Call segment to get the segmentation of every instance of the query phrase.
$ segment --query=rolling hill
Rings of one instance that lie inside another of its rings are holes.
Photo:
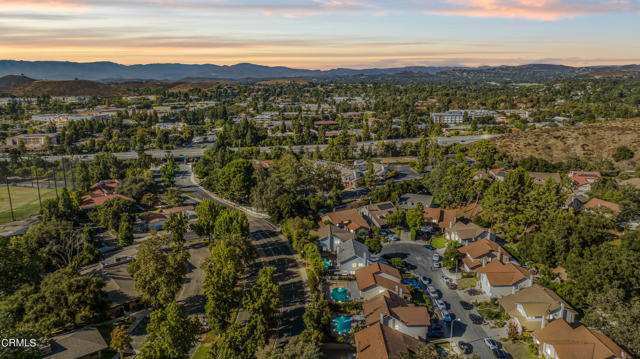
[[[30,78],[22,75],[6,75],[8,76],[1,77],[0,80],[0,90],[3,90],[18,86],[32,82],[37,80],[35,80]]]
[[[23,97],[44,95],[57,96],[86,96],[111,97],[127,95],[127,91],[121,88],[114,86],[97,82],[82,80],[73,80],[71,81],[35,81],[31,82],[7,89],[4,91],[16,96]]]
[[[601,157],[613,161],[612,156],[618,146],[626,146],[636,153],[632,159],[616,163],[616,166],[622,169],[632,169],[640,163],[640,118],[635,118],[597,123],[580,126],[573,126],[553,128],[531,131],[511,133],[492,139],[498,148],[504,150],[518,161],[531,155],[554,162],[566,160],[569,156],[587,157],[585,156]]]

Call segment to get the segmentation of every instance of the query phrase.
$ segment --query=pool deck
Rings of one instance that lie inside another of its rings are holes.
[[[350,301],[360,302],[362,299],[360,296],[360,292],[355,281],[331,281],[325,284],[324,287],[326,297],[333,301],[333,299],[331,296],[331,291],[335,288],[344,288],[348,289],[350,297]]]

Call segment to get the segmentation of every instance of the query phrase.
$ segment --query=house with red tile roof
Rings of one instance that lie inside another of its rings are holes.
[[[377,323],[355,333],[354,338],[357,353],[356,356],[357,359],[385,359],[394,358],[401,353],[410,352],[416,352],[422,343],[418,340],[386,325]]]
[[[386,291],[390,291],[403,298],[407,299],[411,299],[409,288],[402,281],[401,273],[394,267],[380,262],[376,262],[358,270],[355,273],[357,286],[360,292],[362,298],[366,301]]]
[[[456,219],[456,211],[438,208],[426,208],[424,211],[425,225],[444,229],[455,223]]]
[[[586,192],[590,190],[591,184],[595,182],[601,178],[601,173],[594,171],[588,172],[590,171],[568,171],[568,177],[573,180],[576,188],[582,191]]]
[[[505,264],[499,261],[495,260],[475,269],[483,292],[492,298],[501,298],[509,294],[513,294],[519,289],[529,287],[533,284],[533,275],[529,270],[521,266],[511,263]]]
[[[386,201],[387,202],[382,202],[368,205],[358,208],[359,213],[363,215],[370,223],[380,228],[381,228],[387,225],[387,216],[398,210],[392,202]]]
[[[472,271],[493,260],[498,260],[504,263],[508,263],[511,259],[511,256],[496,242],[487,238],[483,238],[470,243],[458,249],[458,252],[463,255],[462,265],[466,272]]]
[[[109,179],[98,182],[90,187],[91,193],[81,197],[80,205],[80,209],[88,211],[103,204],[107,201],[114,198],[121,198],[133,201],[130,197],[115,193],[114,192],[120,182],[118,179]]]
[[[603,200],[597,198],[593,198],[583,205],[583,209],[590,210],[601,210],[607,214],[611,215],[619,215],[621,211],[620,205],[616,203]]]
[[[363,216],[355,209],[349,209],[337,211],[332,212],[324,214],[321,218],[323,222],[327,221],[335,225],[340,228],[345,229],[351,232],[356,232],[361,229],[368,231],[370,230],[370,226]]]
[[[367,327],[379,323],[383,324],[417,339],[426,339],[428,328],[430,324],[430,316],[426,307],[417,306],[392,292],[386,291],[363,303],[363,313]]]
[[[543,323],[542,327],[532,333],[532,339],[539,347],[539,352],[542,357],[554,359],[598,359],[631,358],[626,352],[612,340],[601,332],[590,329],[583,325],[572,326],[563,319],[558,319],[548,324]]]

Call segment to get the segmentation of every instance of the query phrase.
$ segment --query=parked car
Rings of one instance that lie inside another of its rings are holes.
[[[446,310],[442,310],[443,320],[448,323],[450,323],[453,319],[454,318],[453,314]]]
[[[473,350],[472,345],[463,341],[458,341],[457,345],[458,345],[463,354],[471,354]]]
[[[425,248],[431,250],[435,250],[436,248],[429,244],[428,244],[424,246]]]
[[[448,281],[450,282],[447,282],[447,287],[452,290],[456,290],[457,288],[457,284],[452,281]]]
[[[441,262],[434,262],[433,267],[436,268],[440,268],[441,266]]]
[[[446,283],[450,281],[451,279],[445,275],[441,275],[440,277],[442,280],[442,281]]]
[[[495,358],[502,359],[506,359],[507,357],[503,350],[497,349],[493,349],[492,351],[494,355]]]
[[[468,315],[472,323],[475,324],[480,325],[484,323],[484,318],[483,318],[480,316],[472,313]]]
[[[469,310],[473,309],[473,305],[470,303],[464,301],[460,301],[460,303],[463,309],[465,310]]]
[[[432,323],[429,329],[432,330],[441,330],[443,329],[442,325],[438,324],[440,323],[435,322],[433,323]]]
[[[496,350],[499,349],[499,343],[496,341],[490,338],[484,338],[483,340],[486,345],[492,350]]]
[[[440,257],[439,254],[435,253],[433,255],[433,261],[439,261]]]
[[[436,299],[436,301],[435,302],[437,307],[441,310],[445,310],[446,308],[446,303],[441,299]]]
[[[432,297],[437,298],[439,295],[438,291],[432,286],[427,286],[427,290],[428,294]]]
[[[425,276],[421,276],[420,279],[423,284],[427,285],[431,283],[431,279]]]
[[[440,338],[444,337],[444,332],[441,330],[429,330],[427,334],[428,337],[431,338]]]

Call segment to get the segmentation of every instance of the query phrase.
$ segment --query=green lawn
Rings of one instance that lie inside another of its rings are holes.
[[[436,248],[438,249],[445,248],[446,244],[446,241],[443,235],[440,237],[432,238],[431,241],[431,245]]]
[[[40,207],[39,205],[37,188],[10,186],[9,187],[11,194],[11,200],[14,212],[14,216],[16,220],[20,220],[35,214],[39,213]],[[3,223],[11,222],[11,214],[6,186],[0,186],[0,224]],[[55,189],[50,189],[40,188],[40,194],[42,200],[55,197]]]
[[[502,343],[506,351],[514,358],[530,359],[534,359],[539,358],[534,354],[532,354],[529,350],[528,344],[523,341],[516,342],[504,341]]]
[[[456,281],[457,284],[459,288],[463,290],[476,287],[477,281],[475,278],[461,278]]]

